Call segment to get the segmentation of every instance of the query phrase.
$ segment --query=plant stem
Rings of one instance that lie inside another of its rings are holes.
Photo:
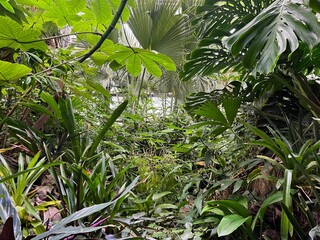
[[[128,0],[122,0],[113,19],[105,33],[102,35],[100,39],[97,43],[89,52],[82,56],[80,60],[78,61],[81,63],[85,61],[88,58],[95,52],[100,48],[103,43],[114,29],[118,21],[119,20],[124,9]]]
[[[53,36],[45,38],[38,39],[30,41],[17,41],[18,43],[23,44],[33,43],[38,42],[54,39],[65,37],[71,36],[74,35],[89,34],[98,35],[102,37],[102,34],[98,32],[73,32],[75,33],[70,33],[61,35]]]
[[[144,67],[143,72],[144,73],[142,73],[139,87],[138,92],[137,99],[138,104],[141,96],[141,92],[144,78],[145,76],[146,70]]]

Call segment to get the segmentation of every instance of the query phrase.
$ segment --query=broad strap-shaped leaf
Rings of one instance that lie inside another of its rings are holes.
[[[75,233],[76,232],[72,232],[76,229],[73,227],[68,227],[67,225],[72,223],[82,218],[86,217],[103,210],[104,209],[109,207],[115,203],[120,199],[128,194],[136,185],[138,181],[139,177],[136,177],[120,194],[111,201],[105,203],[99,204],[85,208],[82,209],[70,215],[63,219],[59,222],[54,225],[51,229],[44,233],[32,239],[37,240],[44,239],[44,238],[65,232],[67,233],[67,235],[63,235],[63,237],[57,239],[63,239],[63,238]],[[78,227],[77,232],[81,231],[81,229],[85,229],[85,232],[90,232],[95,231],[102,228],[98,227],[83,228]],[[68,234],[69,229],[70,230],[70,234]]]
[[[210,201],[206,204],[209,206],[216,206],[217,208],[221,208],[221,206],[225,207],[229,210],[234,213],[236,213],[242,216],[247,217],[249,216],[249,213],[247,208],[243,205],[237,201],[233,200],[212,200],[214,201]],[[231,181],[229,182],[233,182],[235,181]],[[227,213],[226,211],[225,213]]]
[[[219,237],[224,236],[226,236],[230,234],[240,227],[243,224],[251,217],[247,217],[245,218],[241,216],[236,214],[231,214],[233,215],[228,215],[223,217],[218,226],[217,232]]]
[[[40,32],[37,31],[32,29],[24,29],[23,26],[9,18],[10,17],[4,17],[0,16],[0,48],[5,47],[9,47],[15,49],[28,50],[32,48],[42,50],[40,51],[44,51],[47,49],[47,45],[43,42],[34,42],[39,39],[37,38],[40,36]]]
[[[29,68],[22,64],[12,63],[0,60],[0,81],[9,81],[16,80],[30,73],[32,70],[33,69]]]
[[[276,192],[274,193],[266,199],[264,201],[260,207],[260,208],[256,214],[256,215],[252,222],[251,227],[253,230],[255,227],[256,223],[258,219],[258,217],[262,224],[264,217],[265,213],[269,205],[273,204],[277,202],[280,202],[283,198],[283,193],[281,192]]]
[[[319,43],[319,38],[320,26],[316,16],[311,9],[304,5],[304,0],[298,0],[292,1],[290,0],[277,0],[241,29],[230,36],[223,39],[224,46],[229,49],[234,56],[244,55],[243,62],[244,66],[248,68],[255,67],[256,72],[265,73],[272,72],[276,65],[280,56],[287,50],[290,53],[294,52],[299,46],[299,41],[306,43],[310,49],[311,49]]]

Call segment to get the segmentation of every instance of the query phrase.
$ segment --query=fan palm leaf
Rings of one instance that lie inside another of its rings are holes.
[[[127,41],[132,40],[131,33],[133,34],[136,40],[142,48],[162,53],[170,57],[176,64],[179,68],[186,54],[186,45],[194,41],[192,34],[193,27],[192,29],[189,24],[190,20],[188,14],[181,13],[182,10],[180,1],[170,0],[165,1],[155,0],[136,0],[136,7],[131,9],[131,14],[128,23],[131,32],[127,31]],[[165,72],[161,79],[156,79],[160,92],[172,92],[175,97],[181,99],[190,91],[191,83],[182,83],[179,78],[179,75],[175,72]],[[133,40],[130,44],[137,45]]]
[[[131,9],[131,15],[128,24],[132,32],[142,47],[143,48],[160,52],[172,58],[177,63],[181,62],[181,58],[185,53],[185,45],[192,39],[191,30],[188,24],[188,16],[183,14],[177,14],[180,7],[180,5],[177,1],[169,0],[164,2],[157,0],[137,0],[136,7]]]

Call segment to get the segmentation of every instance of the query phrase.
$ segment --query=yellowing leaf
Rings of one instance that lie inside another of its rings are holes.
[[[5,152],[8,151],[12,150],[14,148],[2,148],[4,149],[0,149],[0,154]]]

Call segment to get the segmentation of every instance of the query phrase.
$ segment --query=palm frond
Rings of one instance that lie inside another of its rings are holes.
[[[179,2],[171,0],[162,2],[158,0],[137,0],[136,7],[131,9],[131,15],[128,24],[132,32],[143,48],[160,52],[172,58],[177,63],[181,62],[182,57],[185,53],[185,45],[192,39],[191,30],[188,24],[188,16],[183,14],[177,14],[180,7]]]

